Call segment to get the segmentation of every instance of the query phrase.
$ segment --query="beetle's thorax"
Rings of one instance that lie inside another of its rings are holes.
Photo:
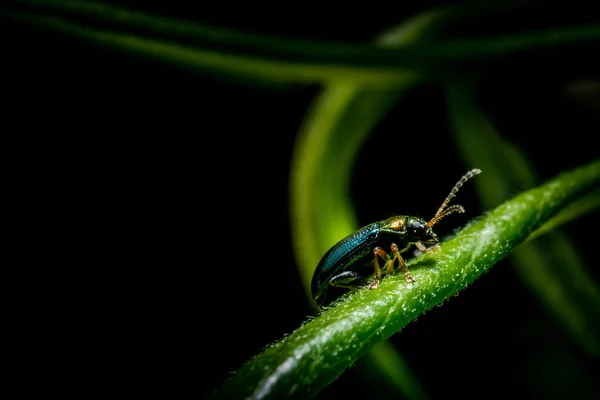
[[[395,233],[401,233],[406,232],[406,227],[407,221],[411,218],[407,216],[395,216],[379,222],[379,229],[384,232]]]

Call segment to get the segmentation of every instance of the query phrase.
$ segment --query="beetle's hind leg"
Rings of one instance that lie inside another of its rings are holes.
[[[402,271],[405,277],[408,282],[415,282],[415,279],[411,276],[409,275],[407,266],[399,251],[398,246],[394,243],[391,244],[391,249],[392,251],[395,255],[399,262]]]

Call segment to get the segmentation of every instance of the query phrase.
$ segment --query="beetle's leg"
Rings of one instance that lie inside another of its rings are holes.
[[[387,256],[386,268],[386,272],[388,273],[393,272],[394,268],[394,262],[396,258],[395,256],[393,257]]]
[[[390,258],[383,248],[379,247],[375,247],[373,251],[374,253],[374,261],[375,279],[370,286],[370,290],[378,287],[381,276],[381,269],[379,265],[378,257],[384,259],[389,262]]]
[[[388,256],[387,269],[387,271],[388,273],[393,272],[394,264],[395,261],[397,257],[395,251],[394,254],[393,258]],[[392,243],[390,247],[393,253],[394,248],[397,248],[397,245],[394,243]]]
[[[398,247],[395,243],[392,243],[391,248],[392,252],[395,254],[398,259],[401,268],[407,281],[409,282],[413,282],[416,280],[408,274],[408,269],[405,262],[400,254]]]
[[[433,245],[433,246],[428,248],[424,246],[421,242],[416,242],[416,247],[422,252],[430,252],[439,248],[439,244]]]

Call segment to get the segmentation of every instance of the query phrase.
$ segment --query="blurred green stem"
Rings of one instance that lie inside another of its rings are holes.
[[[207,70],[220,75],[241,75],[256,79],[296,82],[329,82],[350,81],[365,87],[389,88],[404,85],[405,74],[409,72],[440,78],[449,78],[479,70],[502,57],[518,55],[532,50],[553,49],[560,45],[573,44],[592,44],[600,42],[600,26],[598,22],[571,26],[550,26],[539,30],[508,34],[492,37],[430,41],[417,46],[404,45],[394,50],[370,45],[314,41],[275,37],[206,26],[187,21],[161,17],[129,10],[106,3],[90,1],[30,0],[17,1],[13,0],[0,5],[0,15],[55,30],[115,49],[199,70]]]

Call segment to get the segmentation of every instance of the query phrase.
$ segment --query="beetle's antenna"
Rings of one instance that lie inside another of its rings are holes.
[[[479,169],[474,169],[467,172],[455,185],[432,219],[428,222],[426,226],[430,227],[436,224],[439,220],[448,215],[455,212],[465,213],[464,207],[458,205],[454,205],[450,207],[446,208],[451,200],[456,194],[463,184],[468,180],[482,171]]]

